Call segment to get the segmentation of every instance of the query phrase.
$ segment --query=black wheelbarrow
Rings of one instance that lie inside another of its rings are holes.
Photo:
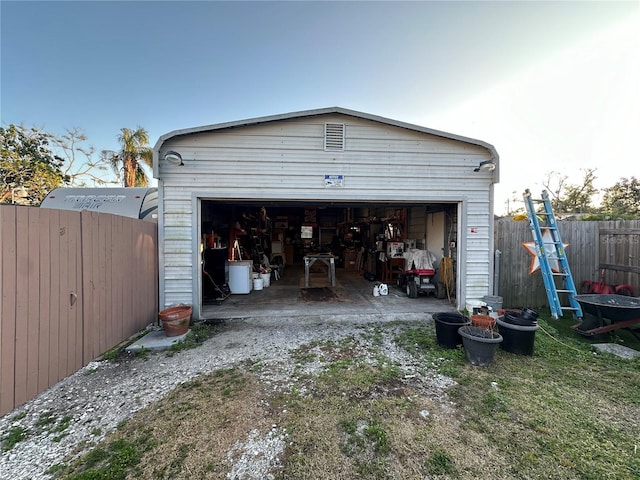
[[[626,296],[615,294],[584,294],[574,296],[575,300],[579,303],[584,313],[589,314],[584,316],[582,322],[571,327],[578,333],[587,336],[592,336],[623,328],[627,329],[640,341],[640,330],[632,328],[635,325],[640,324],[640,298]]]

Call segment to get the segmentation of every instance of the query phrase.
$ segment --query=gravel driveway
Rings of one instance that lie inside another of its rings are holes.
[[[141,408],[161,398],[178,385],[199,375],[234,366],[245,361],[261,361],[273,365],[262,381],[280,385],[285,384],[295,365],[288,352],[312,341],[337,340],[349,336],[357,336],[373,322],[385,332],[384,354],[397,363],[407,376],[419,376],[423,389],[446,402],[446,389],[453,381],[434,373],[426,376],[419,372],[414,359],[391,341],[395,333],[404,328],[430,321],[430,315],[422,314],[403,314],[402,322],[391,316],[347,315],[333,318],[311,317],[296,318],[264,317],[257,319],[227,320],[220,332],[197,348],[182,351],[170,356],[163,352],[153,353],[146,358],[133,356],[115,361],[95,361],[12,412],[0,418],[0,430],[3,436],[13,428],[20,427],[26,431],[26,438],[0,457],[0,470],[2,479],[45,479],[51,477],[45,472],[52,466],[81,454]],[[235,465],[227,477],[235,479],[256,479],[268,477],[269,462],[253,465],[236,452],[245,464]],[[245,450],[270,449],[269,455],[277,456],[279,449],[277,440],[247,438]],[[69,426],[57,437],[52,429],[43,427],[43,414],[50,419],[65,419]]]

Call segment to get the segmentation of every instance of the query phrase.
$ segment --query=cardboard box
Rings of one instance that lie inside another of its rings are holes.
[[[344,254],[344,269],[347,271],[355,271],[356,269],[356,264],[355,266],[357,256],[357,252],[354,250],[345,250],[343,256]]]

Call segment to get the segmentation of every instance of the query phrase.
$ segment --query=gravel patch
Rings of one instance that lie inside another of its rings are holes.
[[[296,366],[289,352],[313,341],[337,340],[351,336],[364,343],[363,334],[373,318],[350,316],[330,321],[319,318],[268,318],[227,320],[221,332],[198,347],[168,356],[163,352],[154,353],[145,358],[133,356],[116,361],[94,361],[19,408],[0,418],[0,437],[17,428],[23,428],[27,437],[8,451],[0,452],[0,477],[15,480],[52,478],[45,472],[53,466],[80,456],[140,409],[160,399],[177,386],[197,376],[250,361],[267,363],[270,367],[261,369],[261,381],[274,390],[290,388],[292,374]],[[267,436],[260,436],[256,431],[250,432],[245,440],[236,444],[227,455],[235,463],[226,478],[238,480],[269,479],[286,442],[285,436],[275,424]],[[401,368],[406,380],[424,394],[439,400],[445,409],[450,405],[445,390],[453,384],[453,380],[433,372],[425,374],[425,365],[394,344],[393,335],[411,324],[390,323],[383,320],[375,324],[383,330],[383,344],[377,346],[385,356]],[[321,363],[304,365],[309,373],[322,367]]]

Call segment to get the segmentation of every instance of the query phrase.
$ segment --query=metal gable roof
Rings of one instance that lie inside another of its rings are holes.
[[[493,160],[497,163],[499,156],[494,146],[484,141],[424,127],[379,116],[340,107],[327,107],[329,108],[314,109],[242,120],[176,130],[160,136],[153,149],[154,171],[157,167],[158,156],[164,142],[174,137],[239,127],[256,125],[264,123],[330,114],[342,114],[415,131],[475,145],[485,148],[489,151]]]

